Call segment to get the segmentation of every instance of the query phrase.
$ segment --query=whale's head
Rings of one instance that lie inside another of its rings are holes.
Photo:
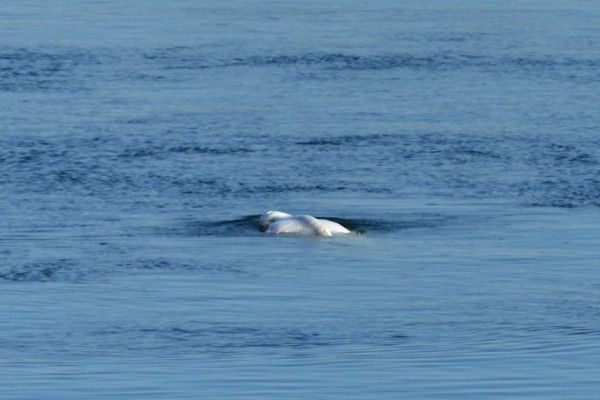
[[[260,218],[260,223],[263,225],[267,225],[272,222],[287,218],[291,218],[292,216],[293,215],[289,214],[279,211],[268,211],[267,213],[263,214]]]

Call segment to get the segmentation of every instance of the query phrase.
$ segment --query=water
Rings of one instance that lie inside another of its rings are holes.
[[[600,140],[599,5],[592,1],[471,1],[277,2],[259,1],[85,2],[76,0],[54,4],[33,0],[0,4],[0,345],[0,378],[2,399],[135,398],[153,399],[228,398],[594,399],[600,388],[600,276],[597,270]],[[331,238],[270,237],[259,232],[255,216],[271,209],[335,218],[366,234]]]

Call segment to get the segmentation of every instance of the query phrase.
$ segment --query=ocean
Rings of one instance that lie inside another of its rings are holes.
[[[596,399],[600,390],[600,283],[598,239],[600,228],[600,3],[588,0],[440,1],[213,1],[8,1],[0,3],[0,395],[4,399],[200,399]],[[362,234],[322,237],[265,234],[259,228],[258,217],[269,210],[331,218]]]

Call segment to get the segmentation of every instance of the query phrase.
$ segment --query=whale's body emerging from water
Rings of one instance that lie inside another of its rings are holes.
[[[325,219],[318,219],[309,215],[304,215],[296,216],[278,211],[270,211],[261,216],[260,221],[266,233],[285,234],[300,234],[307,235],[330,236],[337,234],[348,234],[350,231],[338,223]]]

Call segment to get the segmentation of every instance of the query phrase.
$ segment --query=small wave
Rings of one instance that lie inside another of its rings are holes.
[[[226,350],[231,349],[239,350],[243,348],[306,347],[325,346],[334,344],[332,339],[327,339],[317,332],[311,332],[293,329],[263,329],[241,326],[233,326],[190,323],[186,326],[157,327],[147,326],[115,327],[94,331],[92,335],[104,337],[104,340],[111,342],[126,342],[132,345],[131,337],[144,337],[143,341],[136,340],[140,347],[134,350],[145,350],[156,347],[166,346],[175,341],[178,349],[193,347],[207,350],[216,349]]]
[[[242,269],[229,264],[211,263],[209,264],[193,262],[185,262],[177,261],[165,258],[150,258],[146,259],[138,259],[127,261],[117,263],[113,272],[120,271],[118,272],[132,273],[150,271],[177,272],[192,272],[236,274],[247,274],[248,272]]]
[[[600,206],[600,179],[592,178],[575,181],[570,181],[562,179],[552,179],[541,182],[530,183],[534,186],[528,194],[527,187],[523,190],[529,197],[529,205],[537,207],[573,208],[587,206]]]
[[[300,66],[317,67],[327,70],[384,70],[400,68],[439,70],[455,68],[465,63],[464,57],[445,53],[421,56],[406,54],[368,55],[358,55],[338,53],[306,53],[299,55],[253,56],[243,59],[239,59],[230,65],[245,66]]]
[[[293,192],[297,193],[318,192],[322,193],[331,192],[342,191],[346,189],[346,187],[341,185],[335,186],[330,186],[323,184],[305,184],[283,183],[272,183],[274,184],[262,185],[257,185],[250,187],[245,187],[244,189],[245,193],[253,193],[272,194]]]
[[[364,55],[341,53],[327,53],[311,52],[300,54],[287,54],[263,56],[236,57],[230,60],[220,59],[216,62],[206,59],[199,60],[193,57],[182,57],[179,61],[182,65],[190,67],[194,66],[204,68],[244,66],[251,67],[297,67],[316,68],[324,70],[337,71],[353,70],[357,71],[403,69],[411,69],[437,71],[455,70],[466,68],[481,68],[486,69],[524,71],[531,72],[536,71],[585,70],[593,72],[600,66],[600,58],[580,58],[532,57],[496,57],[446,51],[429,54],[417,54],[403,53]],[[173,62],[178,63],[176,57]]]
[[[396,345],[403,342],[408,338],[405,334],[398,332],[362,332],[362,334],[332,331],[325,328],[317,330],[310,330],[294,328],[258,328],[250,326],[241,326],[193,322],[184,325],[172,326],[116,326],[91,332],[91,336],[101,336],[104,343],[109,342],[121,347],[123,343],[127,343],[129,350],[144,351],[159,347],[163,348],[173,348],[172,343],[177,342],[176,350],[180,351],[192,348],[208,351],[238,351],[244,349],[297,348],[304,348],[325,347],[352,344],[374,343],[386,345]],[[138,340],[141,336],[145,340]]]
[[[91,263],[87,260],[66,259],[31,262],[20,265],[9,266],[0,270],[0,280],[17,283],[34,282],[42,283],[53,282],[59,282],[82,283],[102,279],[107,276],[118,274],[137,274],[152,271],[156,271],[176,273],[181,272],[196,272],[212,274],[248,274],[248,271],[226,263],[211,263],[185,262],[164,258],[139,258],[141,259],[121,260],[109,263],[103,262]]]
[[[97,58],[90,53],[75,49],[57,49],[43,50],[0,48],[0,91],[18,92],[29,91],[74,91],[84,89],[81,82],[73,79],[74,74],[83,66],[95,65],[99,63]]]
[[[576,336],[581,335],[587,335],[600,336],[600,329],[596,328],[583,327],[577,326],[561,325],[555,327],[558,331],[566,334],[567,335],[572,335]]]
[[[193,154],[224,155],[236,155],[242,153],[251,153],[256,151],[249,148],[239,148],[235,147],[229,148],[224,148],[189,145],[181,145],[166,148],[159,146],[150,146],[125,150],[120,155],[121,158],[133,158],[154,157],[164,155],[168,153]]]
[[[377,134],[373,135],[348,135],[333,137],[315,138],[303,141],[297,142],[295,144],[306,146],[336,146],[360,144],[375,144],[376,142],[380,142],[384,139],[390,137],[390,135]]]
[[[85,276],[84,271],[80,268],[78,264],[71,260],[59,260],[31,263],[20,266],[10,267],[5,271],[0,271],[0,279],[13,282],[38,282],[61,281],[77,281],[82,280]]]
[[[149,62],[160,62],[167,69],[200,69],[242,66],[259,67],[269,67],[304,66],[338,70],[381,70],[399,68],[435,69],[444,69],[466,67],[506,67],[522,69],[551,69],[572,68],[595,69],[600,66],[600,58],[583,58],[544,56],[507,56],[497,57],[453,51],[441,51],[428,54],[396,53],[370,54],[357,54],[337,52],[308,52],[292,54],[257,55],[239,55],[227,56],[216,54],[211,50],[201,46],[178,46],[169,48],[160,48],[143,53],[142,58]],[[439,38],[432,41],[444,41],[459,42],[473,39],[467,35]]]

